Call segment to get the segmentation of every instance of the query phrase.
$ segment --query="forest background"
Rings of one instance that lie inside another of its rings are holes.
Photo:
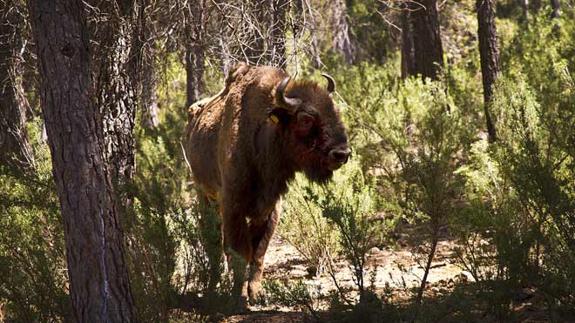
[[[338,171],[332,183],[319,187],[299,176],[291,185],[277,236],[297,250],[311,276],[333,278],[334,290],[320,294],[302,279],[288,276],[267,280],[261,306],[298,312],[297,320],[357,322],[434,321],[563,321],[575,319],[575,16],[573,0],[382,1],[374,0],[265,0],[250,1],[190,0],[42,1],[0,0],[0,321],[16,322],[89,321],[220,321],[235,315],[226,296],[231,285],[222,263],[215,265],[210,256],[219,238],[217,216],[199,208],[180,142],[187,119],[187,105],[220,91],[227,71],[238,61],[283,67],[292,75],[322,82],[321,71],[331,74],[338,83],[334,97],[347,127],[353,152],[352,161]],[[423,271],[416,285],[401,283],[380,288],[371,283],[369,253],[378,248],[395,252],[407,246]],[[470,277],[451,282],[447,292],[433,294],[427,282],[441,241],[454,242],[452,260]],[[338,286],[338,262],[350,268],[353,287]],[[123,308],[118,317],[94,309],[103,306]],[[215,272],[221,279],[215,291],[209,281]],[[110,267],[102,268],[98,257],[110,257]],[[98,286],[109,282],[110,295]]]

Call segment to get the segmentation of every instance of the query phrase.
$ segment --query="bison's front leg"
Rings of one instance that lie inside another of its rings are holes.
[[[276,203],[276,206],[268,217],[264,217],[265,220],[260,222],[254,221],[250,224],[250,230],[252,241],[252,246],[254,251],[253,256],[250,262],[248,293],[250,300],[254,300],[259,296],[261,288],[261,281],[263,277],[264,263],[264,257],[278,222],[281,211],[281,200]]]

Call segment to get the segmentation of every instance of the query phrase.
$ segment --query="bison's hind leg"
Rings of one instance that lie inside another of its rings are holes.
[[[225,209],[225,202],[222,210],[224,238],[224,247],[228,260],[228,264],[231,268],[233,272],[233,280],[232,295],[237,301],[238,309],[243,310],[247,309],[247,304],[248,296],[246,275],[248,262],[253,258],[253,249],[250,240],[250,234],[247,221],[244,215],[234,210]]]
[[[278,202],[266,221],[259,223],[252,223],[250,230],[254,252],[253,257],[250,262],[249,274],[248,293],[249,297],[252,302],[257,300],[261,292],[261,282],[263,277],[264,263],[264,257],[276,227],[278,222],[279,216],[281,212],[281,201]]]

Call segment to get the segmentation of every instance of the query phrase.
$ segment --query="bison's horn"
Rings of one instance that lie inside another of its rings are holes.
[[[294,98],[286,97],[284,92],[291,78],[291,77],[288,76],[281,81],[277,87],[276,92],[279,98],[279,101],[290,107],[295,108],[301,105],[302,101],[298,98]]]
[[[327,90],[329,93],[333,93],[335,89],[335,82],[333,78],[328,74],[326,73],[322,73],[322,76],[325,77],[328,82],[327,89]]]

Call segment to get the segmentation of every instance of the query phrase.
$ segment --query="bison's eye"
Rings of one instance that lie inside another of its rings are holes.
[[[307,129],[311,128],[311,125],[312,127],[315,120],[315,119],[313,116],[307,113],[299,113],[297,117],[297,121],[298,127],[299,127],[303,129]]]
[[[297,126],[298,132],[302,135],[307,135],[309,131],[312,127],[315,121],[315,118],[311,115],[307,113],[302,112],[297,115]]]

